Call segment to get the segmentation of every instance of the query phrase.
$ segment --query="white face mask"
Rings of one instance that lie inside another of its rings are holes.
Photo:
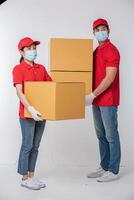
[[[99,32],[95,32],[95,38],[100,42],[102,42],[108,39],[108,32],[106,31],[97,31]]]
[[[27,50],[23,56],[26,60],[33,61],[36,59],[37,55],[37,51],[35,50]]]

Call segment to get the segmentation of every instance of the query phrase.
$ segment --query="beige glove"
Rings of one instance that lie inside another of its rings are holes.
[[[41,117],[41,113],[38,112],[34,107],[30,106],[28,108],[28,112],[31,114],[32,118],[36,121],[42,121]]]

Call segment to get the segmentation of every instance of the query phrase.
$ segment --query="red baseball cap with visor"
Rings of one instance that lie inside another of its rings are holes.
[[[38,45],[41,43],[39,41],[35,41],[28,37],[26,37],[24,38],[19,41],[18,48],[20,50],[25,47],[27,47],[33,44]]]
[[[94,30],[97,26],[101,25],[104,25],[108,27],[109,27],[109,25],[107,21],[104,19],[100,18],[96,20],[93,22],[93,28]]]

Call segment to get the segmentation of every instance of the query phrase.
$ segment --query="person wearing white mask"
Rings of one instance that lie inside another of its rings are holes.
[[[19,41],[18,48],[19,51],[21,55],[20,64],[16,65],[13,69],[13,83],[16,89],[17,95],[18,96],[20,100],[19,115],[19,119],[21,128],[22,136],[22,143],[20,151],[19,159],[18,164],[18,173],[23,176],[22,177],[21,182],[21,186],[25,187],[29,189],[38,190],[42,188],[46,187],[45,183],[39,180],[34,176],[35,172],[35,168],[38,155],[38,151],[43,133],[45,127],[46,121],[41,119],[41,113],[39,112],[29,103],[24,94],[24,83],[27,81],[52,81],[51,77],[48,74],[44,66],[36,63],[34,62],[37,56],[37,47],[40,43],[39,41],[35,41],[28,37],[25,37]],[[31,118],[25,118],[24,115],[24,107],[26,108],[31,115]]]
[[[120,55],[118,49],[113,45],[109,39],[110,30],[108,22],[104,19],[99,18],[93,22],[93,33],[99,44],[95,50],[93,56],[93,91],[90,95],[86,96],[86,105],[92,105],[93,113],[94,124],[99,144],[100,158],[100,164],[97,170],[88,174],[87,177],[90,178],[97,178],[97,182],[106,182],[115,180],[120,177],[118,176],[120,164],[121,154],[120,142],[118,128],[118,121],[117,117],[118,107],[120,103],[120,92],[119,75],[119,71]]]

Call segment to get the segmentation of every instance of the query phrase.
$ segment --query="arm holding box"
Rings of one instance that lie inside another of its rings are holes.
[[[86,101],[86,105],[91,105],[94,99],[101,94],[106,90],[108,89],[115,79],[117,72],[117,67],[111,67],[113,66],[109,67],[111,66],[107,67],[106,68],[106,75],[100,84],[90,95],[86,96],[86,100],[84,101]]]
[[[30,105],[22,91],[22,85],[20,84],[16,84],[16,89],[17,95],[24,106],[28,111],[31,115],[34,120],[37,121],[41,121],[43,120],[39,117],[41,117],[41,113],[38,112],[35,108]]]

